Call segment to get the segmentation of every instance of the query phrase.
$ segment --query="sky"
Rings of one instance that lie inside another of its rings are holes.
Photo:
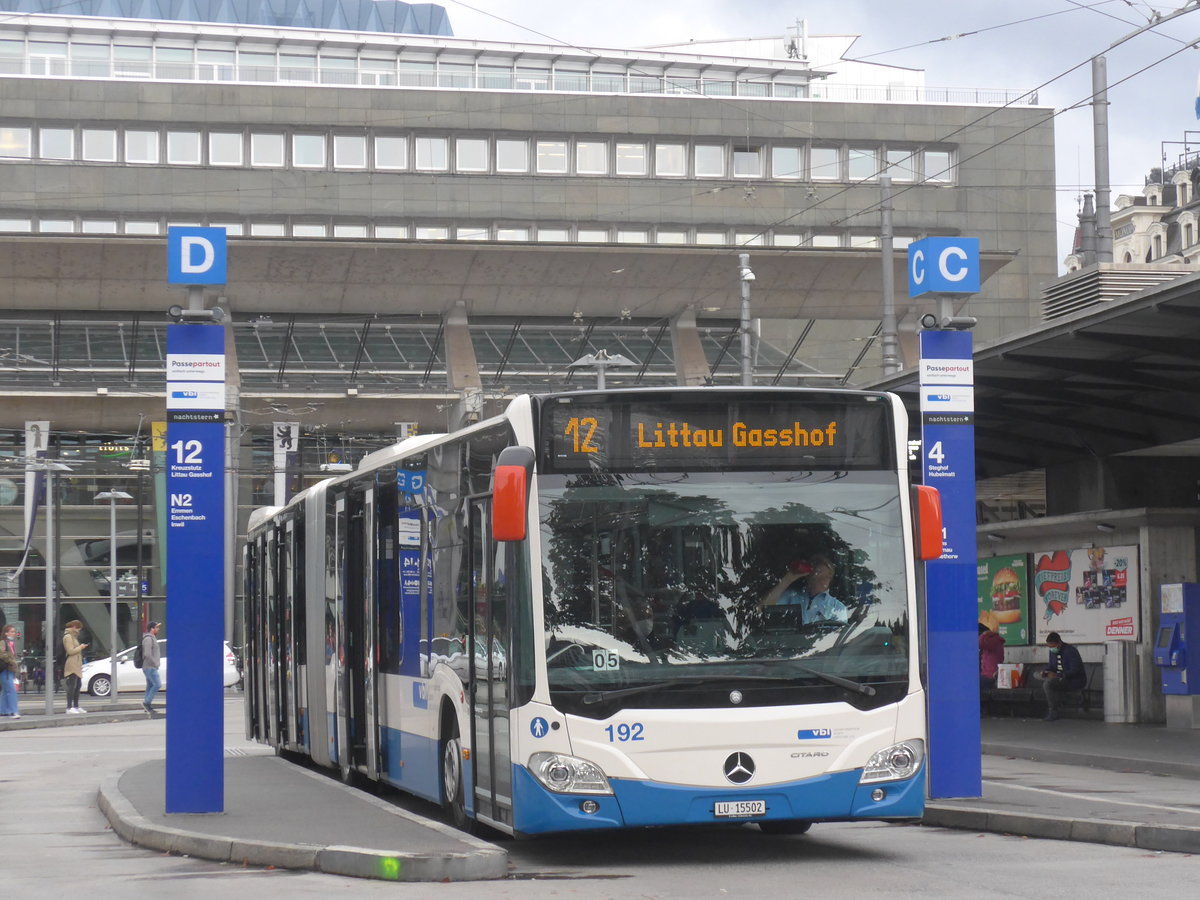
[[[1150,169],[1178,162],[1186,151],[1200,151],[1200,124],[1195,113],[1200,51],[1188,45],[1200,41],[1200,0],[1145,2],[1138,0],[970,0],[953,4],[943,0],[686,0],[576,0],[437,0],[447,11],[456,37],[562,44],[588,48],[632,48],[702,39],[781,35],[800,18],[807,21],[809,34],[860,34],[847,56],[886,64],[925,69],[927,87],[1038,89],[1038,102],[1057,111],[1055,130],[1059,262],[1070,252],[1083,193],[1094,189],[1092,108],[1086,104],[1092,93],[1091,58],[1105,55],[1109,86],[1110,181],[1113,201],[1121,193],[1140,195]],[[1195,9],[1109,49],[1138,29],[1185,6]]]

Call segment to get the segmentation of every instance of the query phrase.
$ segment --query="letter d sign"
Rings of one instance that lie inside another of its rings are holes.
[[[190,284],[213,285],[226,283],[226,234],[224,228],[172,226],[168,228],[168,282],[172,284]]]

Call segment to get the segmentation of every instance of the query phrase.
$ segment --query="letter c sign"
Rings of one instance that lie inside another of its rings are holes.
[[[931,237],[913,243],[908,247],[909,297],[916,297],[928,293],[952,293],[956,294],[977,293],[980,288],[979,242],[977,238],[943,238]]]
[[[226,283],[226,233],[224,228],[172,226],[168,228],[168,282],[172,284],[188,284],[213,285]]]

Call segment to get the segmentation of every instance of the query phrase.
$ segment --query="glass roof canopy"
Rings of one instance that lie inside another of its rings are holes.
[[[377,316],[330,319],[316,316],[276,315],[232,321],[242,390],[333,390],[357,387],[360,391],[442,393],[448,390],[444,324],[439,316]],[[607,369],[606,376],[612,384],[676,384],[669,319],[526,318],[471,319],[469,328],[483,390],[541,390],[573,383],[588,384],[595,369],[571,366],[583,355],[603,350],[630,360],[635,364]],[[153,389],[164,384],[166,319],[160,316],[81,314],[5,318],[0,344],[0,387],[31,392],[95,387]],[[699,321],[697,330],[713,383],[739,384],[741,368],[738,322],[726,319]],[[753,363],[756,384],[791,385],[819,377],[827,384],[845,382],[795,360],[803,336],[793,346],[781,347],[757,338]]]

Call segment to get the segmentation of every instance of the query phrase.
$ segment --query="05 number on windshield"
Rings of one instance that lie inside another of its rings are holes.
[[[610,725],[605,728],[610,743],[615,742],[644,741],[643,735],[644,727],[642,723],[622,723],[617,725]]]

